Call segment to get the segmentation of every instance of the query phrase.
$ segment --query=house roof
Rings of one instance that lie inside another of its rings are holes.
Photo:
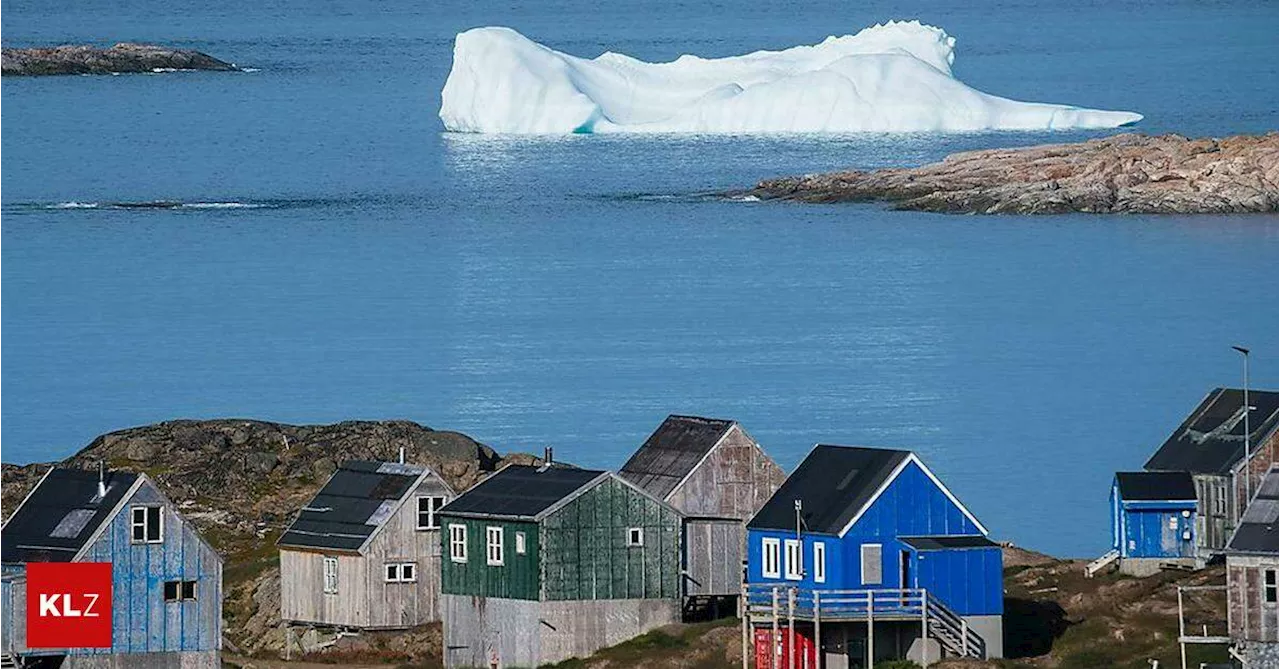
[[[277,542],[279,546],[301,548],[358,551],[369,537],[391,516],[401,500],[427,470],[417,465],[384,462],[348,461],[341,464],[322,489],[299,513]]]
[[[918,550],[926,551],[937,550],[998,547],[998,544],[982,535],[940,535],[937,536],[899,537],[900,541]]]
[[[1186,471],[1195,474],[1227,474],[1243,457],[1244,446],[1243,389],[1214,388],[1148,461],[1144,468],[1153,471]],[[1254,448],[1276,427],[1279,396],[1276,391],[1263,391],[1250,389],[1248,402],[1255,408],[1249,412],[1250,444]]]
[[[541,466],[512,465],[503,468],[447,504],[439,513],[443,514],[532,519],[585,486],[608,473],[602,470],[592,470],[561,466]]]
[[[1117,472],[1116,477],[1121,500],[1130,501],[1168,501],[1173,500],[1196,502],[1197,494],[1192,475],[1186,472]]]
[[[137,473],[109,472],[105,474],[106,496],[98,496],[99,473],[95,471],[54,467],[35,487],[0,532],[0,551],[3,563],[48,562],[70,562],[98,528],[110,518],[115,508],[138,480]]]
[[[1276,554],[1280,533],[1277,529],[1278,519],[1278,479],[1280,479],[1276,465],[1273,464],[1271,469],[1265,474],[1256,494],[1247,507],[1239,525],[1228,543],[1228,550],[1234,552]]]
[[[624,465],[619,473],[621,477],[660,499],[666,499],[736,423],[731,420],[675,415],[669,415]]]
[[[794,530],[796,523],[794,500],[801,499],[802,509],[801,516],[806,530],[813,532],[839,535],[850,521],[870,502],[903,462],[911,456],[910,451],[827,445],[817,445],[748,524],[749,528],[764,529]]]

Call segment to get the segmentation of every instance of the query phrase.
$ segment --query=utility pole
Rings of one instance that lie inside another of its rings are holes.
[[[1243,439],[1244,449],[1244,475],[1245,497],[1243,504],[1247,505],[1251,499],[1250,486],[1250,418],[1251,408],[1249,398],[1249,348],[1233,345],[1232,348],[1243,355],[1244,373],[1243,406],[1244,410],[1244,435]],[[1233,525],[1239,525],[1240,509],[1237,508]]]

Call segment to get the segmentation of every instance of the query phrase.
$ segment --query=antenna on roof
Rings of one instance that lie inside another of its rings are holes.
[[[405,448],[403,444],[399,448],[399,464],[405,464]]]
[[[103,460],[99,460],[98,474],[99,474],[98,480],[97,493],[99,498],[105,498],[106,493],[105,474],[105,463]]]

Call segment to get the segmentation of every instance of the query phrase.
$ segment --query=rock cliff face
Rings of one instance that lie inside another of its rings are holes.
[[[918,167],[843,172],[766,180],[744,194],[766,199],[783,199],[824,203],[837,202],[890,201],[899,209],[954,213],[1009,214],[1051,214],[1068,212],[1162,214],[1277,212],[1277,134],[1263,136],[1239,136],[1222,139],[1189,139],[1176,135],[1154,136],[1126,134],[1081,143],[973,151],[950,155],[941,162]]]
[[[5,48],[0,56],[0,71],[5,76],[136,73],[170,70],[195,70],[236,71],[236,66],[198,51],[129,43],[120,43],[106,49],[79,45],[70,45],[47,48]]]

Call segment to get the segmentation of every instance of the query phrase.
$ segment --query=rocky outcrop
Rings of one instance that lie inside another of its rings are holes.
[[[953,154],[942,161],[920,167],[843,172],[766,180],[741,195],[822,203],[840,202],[889,201],[898,209],[953,213],[1008,214],[1049,214],[1070,212],[1158,214],[1277,212],[1277,134],[1261,136],[1238,136],[1222,139],[1189,139],[1177,135],[1149,136],[1125,134],[1085,142],[1014,149],[990,149]]]
[[[0,71],[6,76],[136,73],[177,70],[237,71],[236,66],[198,51],[132,43],[120,43],[106,49],[81,45],[68,45],[49,48],[5,48],[0,55]]]

